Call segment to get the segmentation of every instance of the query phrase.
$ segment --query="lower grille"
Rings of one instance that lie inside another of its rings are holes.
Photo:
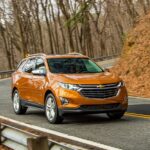
[[[100,88],[102,89],[98,88],[94,88],[90,89],[91,88],[87,89],[89,88],[84,88],[80,90],[80,92],[84,97],[91,98],[107,98],[116,96],[118,92],[118,88],[110,88],[106,89]]]
[[[108,104],[94,105],[82,105],[80,108],[84,110],[94,110],[107,109],[105,110],[110,109],[116,108],[121,104],[117,103],[114,103],[116,104]]]

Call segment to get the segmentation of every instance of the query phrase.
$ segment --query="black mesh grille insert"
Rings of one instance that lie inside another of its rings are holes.
[[[107,98],[111,97],[116,96],[118,92],[118,88],[117,84],[110,84],[106,85],[102,85],[102,87],[98,87],[98,85],[96,86],[97,85],[92,86],[94,85],[89,86],[91,85],[86,86],[82,86],[81,91],[80,89],[80,93],[85,97],[90,98]]]
[[[95,105],[82,105],[80,108],[84,110],[94,110],[107,109],[111,109],[115,108],[119,106],[119,103],[114,103],[116,104],[109,104]]]

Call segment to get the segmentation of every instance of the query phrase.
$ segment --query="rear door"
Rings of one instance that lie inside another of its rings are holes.
[[[31,95],[32,93],[32,75],[33,77],[32,72],[32,70],[36,69],[35,68],[36,59],[34,58],[30,59],[29,59],[22,69],[22,73],[20,75],[20,79],[19,88],[20,96],[22,100],[32,101]]]

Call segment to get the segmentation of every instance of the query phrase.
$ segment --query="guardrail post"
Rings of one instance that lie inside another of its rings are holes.
[[[39,137],[35,138],[28,138],[27,141],[28,150],[49,150],[48,145],[48,138],[46,137]]]

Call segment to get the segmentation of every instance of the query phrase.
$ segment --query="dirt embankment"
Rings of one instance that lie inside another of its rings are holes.
[[[150,97],[150,13],[145,16],[146,17],[141,18],[135,27],[128,35],[126,39],[125,44],[123,48],[123,52],[121,57],[120,59],[114,67],[112,68],[112,72],[113,72],[118,75],[121,76],[126,83],[127,88],[130,95],[145,97]]]

